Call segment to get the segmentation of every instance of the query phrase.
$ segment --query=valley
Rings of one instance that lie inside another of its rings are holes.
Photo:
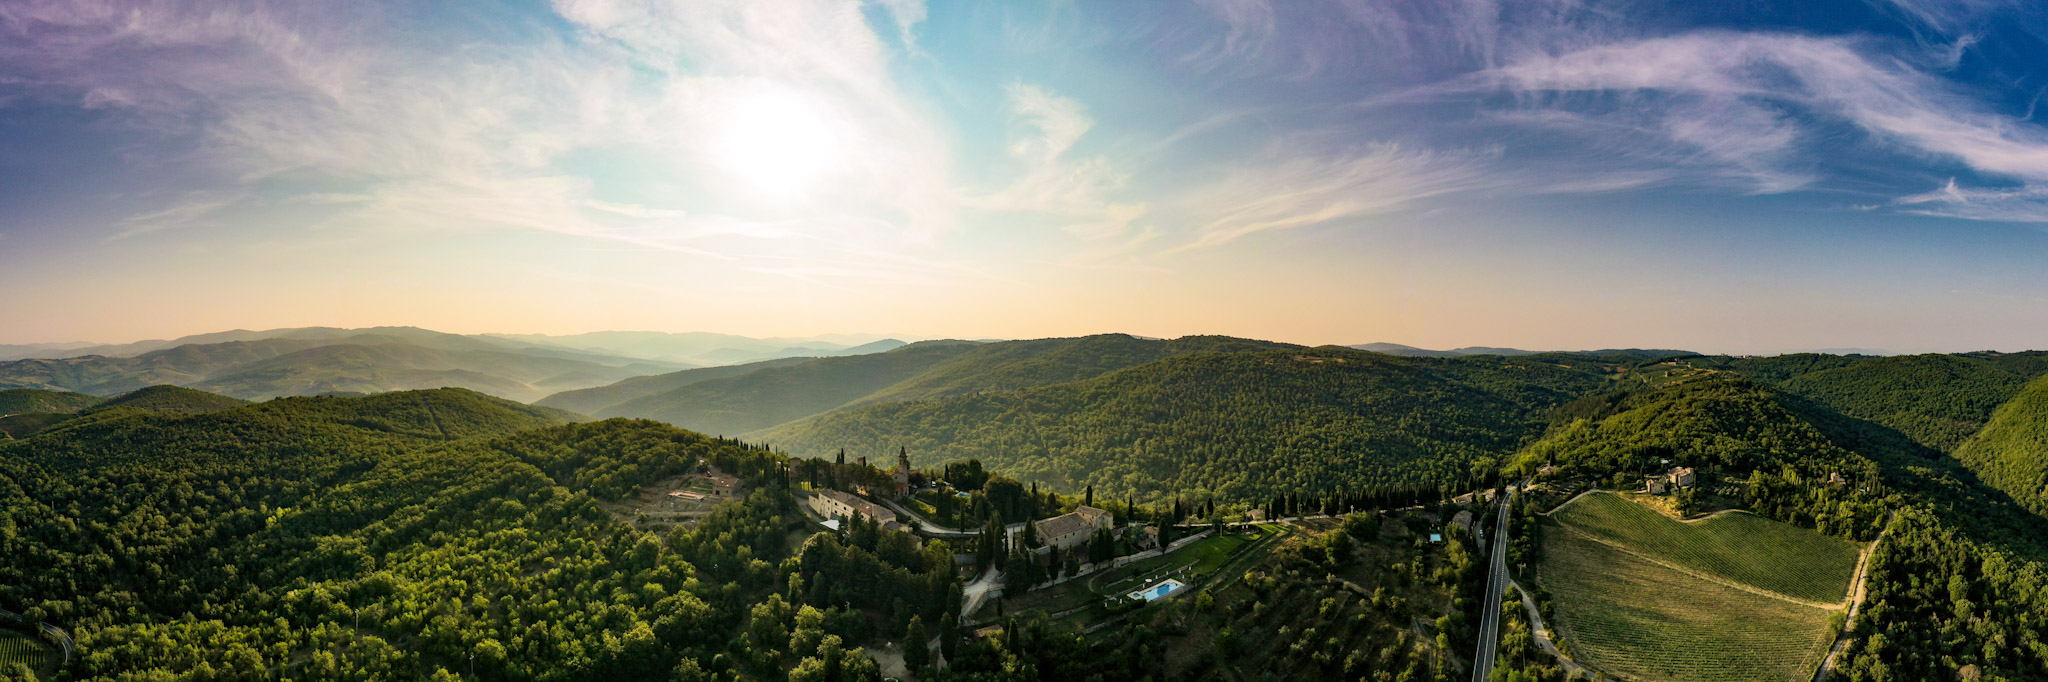
[[[636,377],[521,403],[457,388],[253,401],[167,384],[106,396],[40,389],[2,391],[1,489],[0,605],[73,631],[79,653],[59,678],[111,679],[142,670],[290,670],[310,679],[576,679],[659,674],[687,679],[779,679],[835,666],[842,678],[1015,679],[1146,678],[1164,680],[1463,679],[1486,650],[1503,680],[1562,680],[1580,668],[1627,680],[1806,680],[1832,651],[1831,679],[1883,679],[1874,671],[2041,665],[2031,649],[1990,657],[1915,634],[1968,621],[1980,637],[2026,638],[2027,586],[2044,583],[2023,480],[2007,474],[2026,452],[2034,366],[2029,358],[1775,360],[1570,354],[1409,357],[1208,337],[1163,341],[1115,335],[1025,342],[919,343],[866,355],[781,359]],[[1962,379],[1998,407],[1941,402],[1927,363],[2007,373],[2013,380]],[[1504,519],[1503,568],[1550,630],[1539,632],[1514,594],[1488,595],[1491,529]],[[1925,546],[1985,558],[1997,573],[1926,566]],[[1496,516],[1499,484],[1534,479]],[[1969,439],[1947,438],[1933,423],[1985,425]],[[1846,617],[1859,566],[1866,603]],[[1066,529],[1084,509],[1101,531]],[[201,562],[229,569],[201,580],[189,574]],[[739,439],[677,427],[747,429]],[[264,360],[296,375],[292,354]],[[1942,575],[1941,591],[1910,575]],[[815,505],[830,490],[848,506]]]

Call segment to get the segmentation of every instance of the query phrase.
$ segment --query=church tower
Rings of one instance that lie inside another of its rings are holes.
[[[898,496],[908,495],[909,485],[911,466],[907,456],[907,448],[900,447],[897,465],[893,473]]]

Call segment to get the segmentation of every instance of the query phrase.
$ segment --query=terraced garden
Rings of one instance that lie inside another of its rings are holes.
[[[1546,520],[1539,580],[1552,594],[1558,627],[1576,660],[1601,672],[1646,682],[1794,682],[1809,679],[1829,645],[1828,619],[1832,611],[1732,587],[1663,566],[1566,530]]]
[[[1861,545],[1740,511],[1721,514],[1701,521],[1681,522],[1607,491],[1585,495],[1553,512],[1551,518],[1566,526],[1660,561],[1797,599],[1829,604],[1845,600]]]

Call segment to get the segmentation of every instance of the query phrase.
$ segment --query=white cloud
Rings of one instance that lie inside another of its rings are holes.
[[[1940,217],[2009,222],[2048,223],[2048,187],[2032,186],[2013,188],[1988,189],[1960,187],[1952,178],[1944,187],[1930,192],[1901,197],[1893,200],[1892,205],[1905,212]]]
[[[1910,17],[1938,31],[1951,34],[1963,30],[1986,15],[2015,5],[2009,0],[1887,0],[1894,6]]]
[[[1114,197],[1127,187],[1129,179],[1109,158],[1099,156],[1073,157],[1074,146],[1095,126],[1080,103],[1029,84],[1013,84],[1006,89],[1009,110],[1018,125],[1007,150],[1023,169],[1020,176],[991,194],[969,197],[967,205],[984,210],[1042,215],[1058,221],[1067,232],[1092,240],[1123,239],[1150,210],[1144,202],[1119,201]]]
[[[1373,146],[1351,154],[1313,155],[1296,148],[1276,150],[1267,162],[1239,167],[1221,180],[1193,190],[1174,212],[1200,220],[1193,241],[1175,250],[1217,247],[1256,233],[1303,227],[1406,210],[1425,198],[1502,186],[1500,180],[1487,175],[1484,155],[1445,153],[1385,144]]]
[[[916,42],[914,34],[917,26],[925,21],[928,15],[925,0],[876,0],[890,15],[898,30],[900,41],[907,50],[917,54]]]
[[[186,194],[164,208],[127,217],[118,222],[119,231],[107,239],[111,241],[166,229],[194,224],[222,210],[244,201],[248,197],[240,192],[221,192],[195,191]]]
[[[216,175],[222,196],[256,193],[273,180],[305,195],[275,199],[339,212],[329,224],[422,230],[509,228],[573,235],[644,248],[724,258],[736,238],[799,234],[824,247],[887,243],[911,248],[956,224],[949,152],[930,121],[892,85],[889,52],[867,24],[858,0],[755,0],[712,2],[645,0],[562,0],[557,11],[588,34],[505,44],[361,31],[379,20],[377,5],[285,8],[254,2],[31,2],[0,4],[0,75],[15,93],[110,110],[165,139],[196,139],[196,148],[171,152]],[[748,152],[719,146],[720,122],[763,91],[799,93],[804,120],[821,119],[844,151],[812,171],[834,174],[798,199],[748,200],[727,158]],[[606,200],[620,188],[560,164],[573,154],[622,154],[639,172],[612,174],[652,188],[645,206]],[[225,206],[188,200],[115,225],[123,236],[193,221]],[[898,30],[909,32],[923,19],[921,2],[892,0],[886,7]]]
[[[2048,132],[1990,112],[1937,79],[1897,62],[1881,62],[1866,57],[1848,40],[1777,34],[1696,33],[1682,36],[1616,43],[1556,55],[1525,58],[1480,75],[1481,82],[1523,93],[1652,90],[1706,97],[1730,107],[1746,106],[1745,119],[1765,122],[1763,140],[1752,136],[1721,136],[1719,144],[1736,158],[1749,158],[1744,149],[1766,148],[1786,139],[1785,118],[1758,107],[1781,104],[1850,122],[1884,141],[1919,152],[1954,159],[1983,172],[2048,180]]]

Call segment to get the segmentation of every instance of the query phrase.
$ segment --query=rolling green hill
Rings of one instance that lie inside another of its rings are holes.
[[[1577,660],[1601,672],[1643,682],[1806,682],[1829,648],[1828,610],[1772,597],[1668,567],[1640,554],[1550,525],[1543,532],[1544,564],[1539,568],[1540,584],[1555,605],[1557,629]]]
[[[1728,373],[1708,373],[1667,385],[1587,398],[1570,419],[1524,450],[1516,468],[1555,462],[1561,478],[1589,477],[1603,485],[1638,487],[1642,474],[1660,472],[1663,458],[1700,469],[1701,493],[1772,519],[1851,541],[1878,539],[1890,512],[1897,516],[1871,556],[1862,634],[1866,645],[1851,648],[1836,671],[1837,680],[1958,679],[1974,669],[1985,679],[2031,679],[2048,676],[2048,649],[1995,644],[2015,638],[2038,641],[2028,614],[2043,607],[2048,581],[2048,539],[2039,520],[2003,492],[1982,484],[1968,468],[1879,423],[1840,414],[1828,405]],[[1794,605],[1776,607],[1735,593],[1722,593],[1621,553],[1600,558],[1601,543],[1544,530],[1545,563],[1578,563],[1580,570],[1565,570],[1551,591],[1568,640],[1574,628],[1598,628],[1609,646],[1585,655],[1615,672],[1642,679],[1717,679],[1774,669],[1773,677],[1806,679],[1807,669],[1788,651],[1818,652],[1820,642],[1802,643],[1819,616]],[[2027,410],[2028,395],[1999,410],[1993,425]],[[1704,610],[1752,615],[1713,623]],[[1666,643],[1701,653],[1697,656],[1671,658]],[[1869,360],[1820,360],[1821,370]],[[1676,589],[1697,596],[1690,600],[1658,600]],[[1980,626],[1962,635],[1951,624],[1963,619]],[[1913,377],[1922,369],[1886,363]],[[1987,657],[1984,645],[2002,652]]]
[[[658,375],[634,377],[606,385],[562,392],[547,396],[534,404],[564,409],[587,414],[595,414],[606,408],[638,398],[671,391],[704,381],[734,377],[761,369],[788,366],[812,361],[808,356],[770,360],[746,364],[691,369]]]
[[[1083,337],[1001,342],[979,345],[968,352],[946,360],[909,379],[851,402],[853,406],[1022,389],[1088,379],[1121,369],[1192,353],[1265,351],[1300,347],[1289,344],[1215,336],[1191,336],[1168,340],[1142,339],[1122,334],[1108,334]]]
[[[102,401],[100,397],[70,392],[29,389],[0,390],[0,416],[29,413],[74,413]]]
[[[663,381],[690,381],[672,390],[645,394],[587,411],[596,415],[650,418],[709,433],[738,433],[758,430],[824,413],[862,405],[1034,387],[1086,379],[1112,371],[1185,354],[1203,352],[1233,352],[1292,347],[1284,344],[1220,337],[1189,337],[1172,340],[1139,339],[1123,334],[986,343],[960,342],[921,342],[890,351],[859,356],[826,358],[713,379],[707,369],[678,373]],[[581,405],[615,396],[637,393],[657,382],[636,379],[604,390],[552,396],[541,403],[560,406]]]
[[[1283,492],[1339,492],[1379,485],[1444,482],[1468,475],[1475,464],[1505,456],[1544,430],[1546,409],[1606,383],[1596,372],[1523,358],[1404,358],[1334,347],[1314,349],[1180,355],[1084,380],[1018,390],[864,406],[755,433],[751,436],[798,455],[825,456],[843,447],[853,453],[878,455],[905,445],[922,462],[980,458],[990,469],[1071,491],[1093,484],[1098,492],[1141,497],[1217,495],[1240,501],[1259,501]]]
[[[2048,377],[2031,383],[2013,399],[1997,409],[1986,426],[1955,451],[1956,458],[1977,473],[1985,483],[2009,494],[2023,505],[2037,513],[2048,514]]]
[[[88,399],[87,406],[72,413],[49,412],[16,414],[0,417],[0,432],[18,440],[82,416],[111,411],[136,411],[175,414],[204,414],[246,405],[248,401],[170,385],[161,385],[144,388],[109,399],[81,395],[31,391],[48,395],[78,396],[67,400],[70,405],[85,402],[76,398]]]
[[[1882,357],[1799,354],[1762,358],[1699,358],[1693,363],[1730,370],[1819,402],[1846,415],[1875,422],[1894,429],[1931,448],[1949,453],[1983,426],[1997,407],[2014,397],[2029,380],[2048,372],[2048,354],[2038,353],[1988,353],[1938,354]]]
[[[1859,550],[1857,544],[1742,512],[1733,512],[1684,523],[1612,493],[1597,492],[1582,497],[1550,513],[1553,520],[1596,541],[1604,542],[1709,576],[1732,581],[1809,602],[1836,604],[1846,598]]]
[[[670,391],[644,396],[598,410],[595,416],[648,418],[711,434],[736,434],[760,429],[831,410],[915,376],[946,359],[970,351],[975,345],[965,342],[924,342],[882,353],[858,356],[826,358],[786,366],[766,368],[733,377],[696,382]]]
[[[1518,454],[1512,469],[1525,474],[1544,464],[1556,464],[1560,476],[1589,475],[1608,485],[1639,487],[1644,474],[1662,474],[1671,464],[1699,468],[1705,486],[1741,483],[1738,497],[1748,509],[1770,518],[1818,528],[1827,534],[1863,540],[1876,536],[1882,525],[1888,492],[1876,483],[1888,480],[1886,470],[1928,464],[1928,451],[1883,428],[1830,413],[1824,407],[1735,375],[1718,374],[1627,393],[1605,410],[1562,423]],[[1847,481],[1836,494],[1820,498],[1805,495],[1806,487],[1837,474]]]
[[[949,555],[922,552],[902,534],[811,537],[790,493],[779,487],[779,456],[643,420],[562,425],[559,410],[525,406],[457,388],[350,398],[285,398],[197,416],[109,410],[26,440],[0,442],[0,605],[74,632],[79,654],[64,679],[100,680],[198,677],[403,680],[484,677],[509,680],[705,679],[713,671],[746,679],[784,679],[793,668],[823,669],[826,661],[852,679],[877,679],[876,664],[855,646],[897,635],[893,624],[916,616],[935,624],[960,588]],[[643,532],[619,506],[641,486],[707,465],[742,476],[751,492],[672,533]]]
[[[161,384],[187,386],[247,399],[343,392],[369,393],[450,386],[468,388],[519,400],[533,400],[554,391],[612,383],[625,378],[668,371],[675,366],[559,348],[521,348],[508,341],[475,338],[395,327],[371,333],[338,335],[348,330],[321,330],[268,338],[175,346],[130,357],[97,356],[0,362],[0,386],[72,391],[109,396]]]
[[[76,415],[61,413],[20,413],[0,417],[0,440],[24,438],[72,419]]]
[[[220,411],[246,405],[248,401],[187,388],[165,385],[144,388],[103,401],[80,413],[87,414],[119,409],[126,409],[175,414],[201,414]]]

